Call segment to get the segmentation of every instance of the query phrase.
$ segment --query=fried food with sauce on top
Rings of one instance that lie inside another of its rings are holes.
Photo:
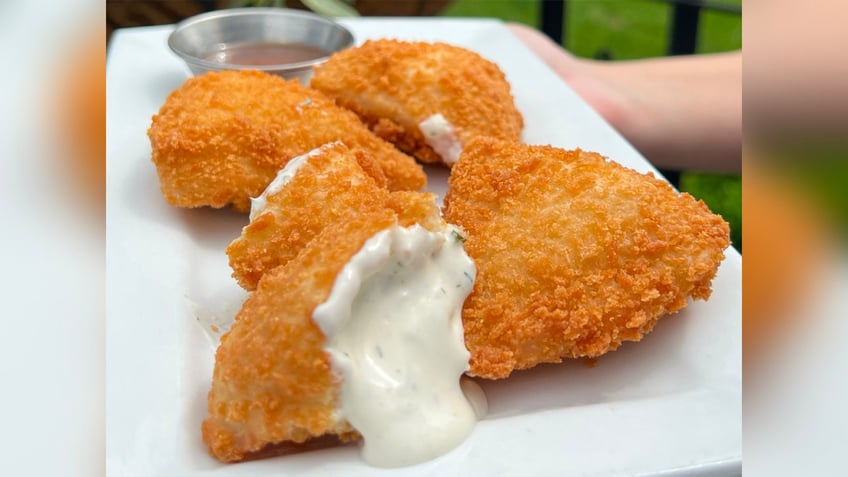
[[[310,85],[359,115],[377,134],[423,162],[452,164],[465,144],[472,138],[480,135],[509,140],[519,140],[523,126],[523,117],[516,107],[507,78],[496,64],[467,49],[443,43],[410,42],[386,39],[368,41],[359,47],[346,49],[331,56],[327,62],[317,67]],[[426,123],[422,132],[422,123],[440,113],[444,121],[433,119]]]
[[[332,371],[329,356],[324,350],[325,336],[311,317],[315,308],[327,300],[338,274],[369,238],[395,223],[397,218],[390,210],[385,209],[330,224],[291,261],[265,274],[238,314],[230,331],[222,337],[216,356],[212,385],[208,397],[208,416],[202,424],[202,436],[212,455],[221,461],[230,462],[243,460],[255,453],[272,451],[286,443],[301,444],[316,438],[335,435],[342,441],[358,438],[358,434],[347,421],[337,417],[341,381]]]
[[[337,106],[322,94],[302,85],[296,80],[286,81],[279,77],[257,71],[220,71],[189,78],[183,85],[170,94],[158,113],[154,115],[148,133],[163,195],[173,205],[183,207],[209,206],[219,208],[231,205],[238,211],[247,212],[250,207],[250,198],[258,196],[290,159],[327,143],[339,140],[368,152],[380,166],[391,190],[419,190],[426,185],[425,173],[415,161],[375,135],[351,112]]]
[[[506,378],[513,370],[529,368],[544,362],[560,362],[562,358],[595,357],[616,349],[625,341],[638,341],[651,330],[661,316],[687,307],[687,297],[706,300],[711,294],[711,282],[729,244],[729,225],[687,193],[678,193],[667,183],[648,174],[640,174],[591,152],[479,139],[467,146],[459,162],[453,167],[445,203],[445,220],[466,229],[465,250],[477,265],[477,281],[462,310],[466,344],[472,356],[470,374],[488,378]]]
[[[417,224],[431,231],[444,228],[434,194],[409,191],[389,192],[364,171],[373,166],[364,151],[347,148],[343,143],[333,143],[322,147],[308,156],[288,182],[266,197],[267,205],[228,250],[235,263],[257,260],[259,267],[244,273],[242,281],[257,281],[255,288],[243,305],[230,331],[222,337],[216,356],[212,385],[208,397],[208,416],[202,425],[202,436],[212,455],[225,462],[284,454],[359,438],[359,434],[337,412],[341,382],[330,366],[330,358],[324,350],[325,336],[312,318],[315,308],[326,301],[341,270],[372,236],[394,225],[409,226]],[[271,259],[262,263],[262,254],[268,254]]]

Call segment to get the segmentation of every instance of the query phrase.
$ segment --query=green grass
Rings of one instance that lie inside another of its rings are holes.
[[[445,16],[462,17],[494,17],[510,22],[516,22],[537,27],[539,18],[539,2],[531,0],[454,0],[441,14]]]
[[[568,0],[565,16],[565,46],[575,55],[592,58],[604,57],[619,60],[663,56],[668,48],[671,8],[667,3],[654,0]],[[704,201],[713,211],[720,214],[730,223],[733,243],[741,252],[741,178],[737,176],[722,176],[682,172],[679,187]],[[448,16],[493,17],[539,27],[540,2],[533,0],[455,0],[442,14]],[[702,10],[697,47],[697,53],[712,53],[739,49],[742,45],[742,16],[720,11]],[[726,4],[741,5],[743,0],[719,0]]]
[[[565,44],[572,53],[584,57],[595,57],[602,53],[607,53],[614,59],[633,59],[665,55],[667,48],[671,7],[664,2],[653,0],[568,0],[565,16]],[[540,23],[540,2],[536,0],[456,0],[441,13],[446,16],[483,17],[493,17],[538,27]],[[702,10],[697,52],[704,53],[733,50],[741,47],[741,19],[739,15],[718,11]],[[721,0],[725,4],[741,5],[741,0]]]
[[[742,46],[742,25],[741,16],[725,12],[713,11],[703,11],[701,15],[700,31],[700,35],[697,47],[698,53],[712,53],[740,49]],[[740,6],[742,4],[742,0],[724,0],[724,3]]]
[[[596,57],[603,53],[616,60],[661,56],[665,53],[667,46],[667,24],[668,8],[665,4],[651,0],[583,0],[568,2],[565,43],[570,51],[579,56],[586,57]]]

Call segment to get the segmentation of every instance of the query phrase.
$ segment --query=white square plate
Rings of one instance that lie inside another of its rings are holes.
[[[224,249],[246,223],[248,217],[225,210],[186,210],[170,207],[160,195],[146,130],[165,97],[188,77],[186,67],[165,45],[171,26],[118,30],[112,38],[107,63],[107,469],[112,476],[237,475],[362,475],[380,473],[395,475],[672,475],[722,475],[741,471],[741,257],[731,248],[714,281],[711,301],[694,303],[678,315],[664,319],[641,343],[630,343],[600,359],[593,369],[576,360],[517,373],[507,380],[484,383],[491,411],[457,450],[423,465],[385,471],[365,466],[355,445],[241,464],[222,465],[208,455],[199,435],[213,366],[214,345],[197,319],[232,318],[245,295],[231,278]],[[358,19],[345,21],[359,42],[374,37],[444,41],[469,48],[496,62],[506,73],[526,122],[524,142],[595,150],[639,171],[652,171],[652,167],[498,21],[446,19]],[[445,173],[431,176],[432,189],[443,192]]]

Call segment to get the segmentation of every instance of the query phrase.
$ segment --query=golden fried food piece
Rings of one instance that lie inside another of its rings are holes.
[[[509,140],[519,140],[523,126],[523,119],[514,102],[508,81],[497,65],[466,49],[442,43],[407,42],[394,40],[371,40],[358,47],[338,52],[316,70],[310,86],[325,93],[339,104],[357,113],[377,134],[423,162],[453,164],[462,148],[471,138],[481,135]],[[433,116],[441,115],[443,120]]]
[[[342,440],[358,438],[356,431],[335,413],[339,400],[340,380],[330,369],[330,358],[324,350],[324,335],[311,317],[315,307],[327,300],[337,275],[370,237],[396,223],[396,217],[388,208],[330,224],[287,264],[267,273],[242,307],[231,330],[223,336],[217,352],[212,385],[208,398],[208,416],[202,425],[202,436],[213,456],[222,461],[240,461],[259,451],[266,455],[285,442],[301,443],[327,435],[337,435]]]
[[[409,191],[390,192],[375,181],[366,171],[375,166],[366,153],[358,149],[352,150],[340,142],[327,145],[313,152],[296,170],[294,176],[277,191],[265,196],[266,205],[261,213],[254,208],[250,224],[243,229],[241,236],[234,240],[227,249],[234,277],[245,290],[253,290],[260,279],[266,272],[293,259],[311,240],[330,224],[363,214],[389,208],[399,215],[399,222],[403,227],[421,221],[423,226],[433,229],[440,226],[439,212],[432,194]]]
[[[467,231],[466,251],[477,265],[477,281],[462,310],[466,344],[471,354],[471,375],[502,379],[516,369],[526,369],[545,362],[560,362],[563,357],[595,357],[617,348],[624,341],[638,341],[654,327],[659,317],[686,307],[688,298],[708,299],[712,280],[729,244],[729,225],[700,202],[649,174],[639,174],[595,153],[480,139],[468,145],[452,172],[445,204],[445,220],[463,227]]]
[[[162,193],[171,204],[183,207],[211,206],[218,208],[231,204],[238,211],[249,211],[251,197],[258,196],[290,159],[329,142],[344,140],[349,146],[363,149],[376,159],[392,190],[418,190],[426,184],[424,172],[413,160],[370,132],[355,115],[339,107],[320,93],[302,85],[296,80],[286,81],[276,76],[256,71],[224,71],[208,73],[191,78],[171,94],[153,119],[148,134],[152,148],[152,160],[156,165]]]

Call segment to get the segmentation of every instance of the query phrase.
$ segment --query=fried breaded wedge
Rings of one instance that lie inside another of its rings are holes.
[[[433,228],[440,225],[439,212],[432,194],[408,191],[390,192],[376,182],[366,171],[373,166],[373,162],[363,150],[349,148],[339,141],[314,150],[296,170],[290,180],[276,191],[263,193],[265,205],[260,213],[258,208],[253,210],[251,223],[243,229],[241,236],[234,240],[227,249],[234,277],[245,290],[253,290],[264,273],[291,260],[317,235],[326,227],[336,222],[380,210],[389,209],[398,214],[400,225],[407,226],[420,221],[423,226]]]
[[[445,204],[445,220],[463,227],[467,231],[466,251],[478,266],[477,281],[463,308],[466,345],[471,353],[471,375],[504,379],[514,370],[529,368],[543,362],[560,362],[563,357],[596,357],[619,347],[623,341],[638,341],[655,326],[659,317],[687,306],[687,297],[706,300],[711,292],[711,282],[729,244],[729,225],[700,202],[648,174],[637,173],[595,153],[480,139],[467,146],[459,162],[453,167]]]
[[[514,102],[507,79],[497,65],[466,49],[442,43],[409,42],[385,39],[368,41],[361,46],[335,53],[327,62],[316,69],[310,85],[358,114],[377,134],[423,162],[453,164],[465,144],[472,138],[481,135],[510,140],[519,140],[523,126],[523,119]]]
[[[286,81],[276,76],[256,71],[224,71],[208,73],[191,78],[171,94],[153,119],[148,134],[152,148],[152,160],[157,167],[161,191],[170,204],[182,207],[212,206],[218,208],[231,204],[238,211],[249,211],[251,197],[258,196],[290,159],[329,142],[344,140],[348,145],[366,150],[378,163],[392,190],[419,190],[427,183],[424,172],[414,160],[370,132],[354,114],[337,106],[322,94],[302,85],[296,80]]]
[[[263,449],[265,454],[281,443],[300,443],[326,435],[337,435],[343,441],[359,436],[347,422],[337,417],[340,383],[330,367],[330,358],[324,350],[324,336],[311,317],[315,308],[326,300],[340,271],[370,237],[396,223],[396,216],[390,209],[384,209],[331,223],[319,234],[290,262],[267,273],[243,305],[230,331],[223,336],[217,352],[212,385],[208,398],[208,416],[202,425],[202,436],[213,456],[222,461],[240,461]]]

